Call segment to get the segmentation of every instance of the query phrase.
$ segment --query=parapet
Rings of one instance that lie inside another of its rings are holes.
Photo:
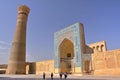
[[[28,15],[30,11],[30,8],[25,5],[22,5],[18,7],[18,14],[22,14],[20,13]]]

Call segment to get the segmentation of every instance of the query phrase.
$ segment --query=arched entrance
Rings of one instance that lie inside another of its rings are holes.
[[[59,56],[60,60],[59,67],[59,72],[65,73],[63,72],[72,73],[74,70],[74,59],[73,61],[74,55],[74,46],[72,42],[68,39],[65,38],[62,42],[59,47]]]
[[[91,61],[88,60],[84,61],[84,69],[86,73],[89,73],[90,71],[89,66],[90,68],[90,62]]]

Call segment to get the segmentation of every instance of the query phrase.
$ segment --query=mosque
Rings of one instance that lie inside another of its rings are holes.
[[[47,60],[36,62],[25,62],[25,55],[26,37],[26,30],[27,18],[30,10],[27,6],[23,5],[18,7],[18,17],[17,22],[16,29],[12,45],[11,52],[9,60],[8,66],[5,67],[5,65],[0,65],[0,67],[5,68],[6,74],[41,74],[44,72],[48,73],[48,74],[52,72],[56,74],[60,73],[61,71],[62,73],[66,72],[69,74],[91,75],[120,75],[120,49],[112,50],[107,51],[106,41],[102,41],[90,44],[86,44],[85,41],[84,25],[82,23],[78,22],[67,27],[54,33],[54,59],[52,60]],[[2,69],[0,69],[1,72]]]
[[[52,60],[38,61],[40,62],[27,63],[26,66],[26,74],[30,74],[31,73],[36,74],[40,74],[44,72],[49,73],[53,72],[56,73],[62,72],[62,73],[66,72],[71,74],[75,74],[90,75],[88,74],[95,75],[120,75],[120,49],[112,50],[107,51],[106,41],[102,41],[90,44],[85,44],[85,40],[84,27],[82,23],[77,22],[77,23],[71,25],[61,30],[54,33],[54,59]]]

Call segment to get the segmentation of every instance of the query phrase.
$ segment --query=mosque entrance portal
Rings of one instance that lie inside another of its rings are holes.
[[[84,31],[83,24],[78,22],[78,23],[71,25],[70,26],[58,31],[54,33],[54,62],[55,60],[54,64],[55,62],[54,67],[54,72],[57,73],[62,72],[75,73],[79,74],[77,73],[82,73],[83,71],[83,66],[82,59],[83,53],[85,50],[85,46]]]
[[[60,64],[59,65],[60,69],[59,67],[60,71],[60,72],[65,73],[63,72],[72,73],[73,71],[74,65],[73,67],[74,63],[73,60],[74,62],[74,46],[72,42],[68,39],[65,38],[62,42],[59,47],[60,59]]]

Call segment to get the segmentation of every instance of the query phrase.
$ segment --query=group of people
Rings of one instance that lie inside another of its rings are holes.
[[[61,72],[59,74],[61,80],[62,78],[63,73]],[[67,72],[64,73],[64,77],[66,80],[67,76]],[[43,72],[43,79],[45,80],[45,76],[46,76],[45,72]],[[53,80],[53,73],[51,73],[51,80]]]
[[[59,76],[60,74],[60,79],[62,79],[62,77],[63,73],[61,71],[60,73]],[[66,80],[67,76],[67,72],[64,73],[64,77]]]

